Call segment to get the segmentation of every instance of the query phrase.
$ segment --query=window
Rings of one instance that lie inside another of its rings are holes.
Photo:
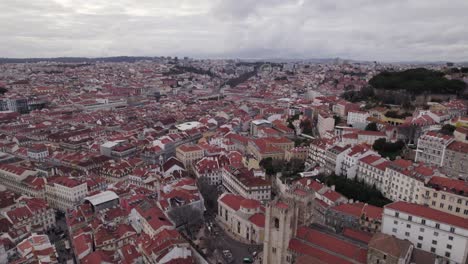
[[[399,217],[399,212],[395,212],[395,217]]]
[[[411,228],[411,225],[409,224],[406,225],[407,228]]]
[[[437,245],[437,241],[436,240],[432,240],[432,244],[435,245]]]
[[[458,213],[460,212],[460,208],[458,207],[456,207],[456,211],[455,209],[456,213]]]
[[[442,203],[440,203],[440,208],[444,209],[442,208],[444,208],[444,204]]]
[[[405,236],[409,236],[409,232],[405,232]]]
[[[450,254],[451,256],[450,252],[445,252],[445,257],[450,258]]]
[[[451,236],[448,237],[450,241],[453,241],[453,237]]]
[[[449,205],[448,208],[449,211],[452,211],[453,208],[452,205]]]
[[[420,228],[420,232],[424,232],[425,229],[424,228]]]
[[[421,222],[421,224],[425,225],[426,224],[426,220],[424,219],[422,219]]]
[[[438,236],[440,234],[438,232],[434,232],[434,236]]]
[[[278,218],[274,218],[274,224],[275,228],[279,229],[279,219]]]
[[[396,233],[398,231],[396,230],[398,229],[394,228],[393,227],[392,232]]]
[[[408,220],[411,221],[412,221],[412,216],[408,216]]]
[[[441,196],[442,200],[445,200],[446,196],[444,195]]]
[[[430,251],[433,253],[435,253],[436,249],[433,247],[431,247]]]
[[[447,245],[447,249],[452,249],[452,245],[448,244]]]
[[[385,260],[387,259],[387,255],[385,253],[383,256],[384,261]]]
[[[276,248],[273,247],[272,249],[272,253],[276,253]]]
[[[396,220],[394,220],[394,224],[397,225],[398,223],[398,221]]]
[[[438,229],[440,229],[440,224],[436,223],[435,227]]]
[[[454,227],[450,227],[450,232],[453,233],[455,232],[455,228]]]
[[[422,244],[421,243],[417,243],[417,248],[421,248],[422,246]]]
[[[423,240],[423,237],[422,236],[418,236],[418,240]]]

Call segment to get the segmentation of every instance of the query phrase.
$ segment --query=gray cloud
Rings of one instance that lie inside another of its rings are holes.
[[[446,60],[459,61],[468,60],[468,0],[452,0],[448,3],[435,0],[257,0],[173,0],[169,1],[147,0],[2,0],[0,4],[0,57],[102,56],[124,55],[173,56],[264,58],[283,57],[296,58],[341,57],[370,60]]]

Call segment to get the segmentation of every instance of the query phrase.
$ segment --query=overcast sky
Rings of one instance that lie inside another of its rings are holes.
[[[260,0],[0,0],[0,57],[39,57],[82,56],[91,57],[125,55],[136,56],[181,56],[220,58],[323,58],[338,57],[355,59],[387,61],[430,60],[468,61],[468,0]]]

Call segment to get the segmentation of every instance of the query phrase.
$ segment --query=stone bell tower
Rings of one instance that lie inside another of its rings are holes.
[[[291,262],[288,252],[289,241],[295,236],[298,226],[307,226],[313,223],[314,203],[315,194],[313,190],[305,188],[301,186],[293,186],[278,198],[268,204],[266,208],[265,227],[263,258],[263,264],[282,264]]]

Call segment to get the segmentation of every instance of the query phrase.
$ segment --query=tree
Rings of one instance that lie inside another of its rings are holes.
[[[302,120],[300,124],[300,128],[302,129],[302,133],[309,135],[312,135],[312,125],[311,121],[307,118],[307,119]]]
[[[176,226],[184,226],[184,227],[189,233],[191,230],[191,228],[198,224],[202,221],[202,217],[203,217],[201,210],[197,209],[190,205],[186,205],[184,206],[178,207],[171,210],[168,214],[169,217]]]
[[[405,146],[405,144],[403,141],[399,140],[393,143],[391,142],[387,142],[385,138],[380,138],[375,141],[373,145],[373,149],[377,151],[381,156],[387,157],[391,159],[393,159],[397,156],[401,154],[402,151]]]
[[[219,193],[216,185],[210,185],[208,180],[206,177],[202,177],[197,180],[199,190],[204,199],[206,208],[207,208],[208,212],[216,212],[218,205],[217,200],[219,196]]]
[[[374,122],[372,122],[368,124],[365,129],[367,131],[378,131],[378,128],[376,123]]]
[[[455,132],[456,127],[452,125],[448,124],[445,124],[441,129],[439,132],[445,135],[453,135],[454,130]]]
[[[333,117],[335,121],[335,125],[339,124],[341,121],[341,117],[336,115],[333,116]]]

